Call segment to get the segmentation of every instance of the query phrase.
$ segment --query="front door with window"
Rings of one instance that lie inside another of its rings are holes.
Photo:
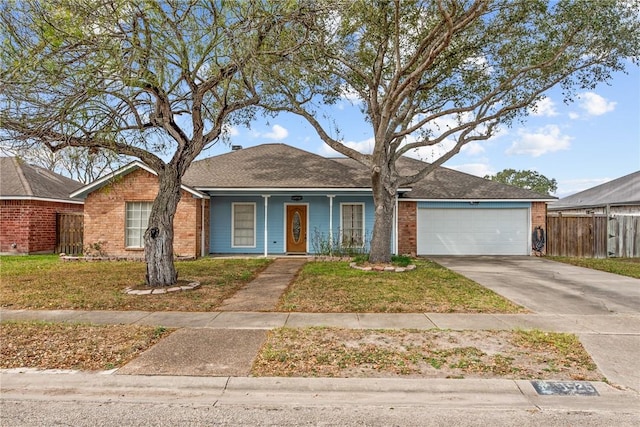
[[[307,253],[307,205],[287,205],[286,214],[286,253]]]

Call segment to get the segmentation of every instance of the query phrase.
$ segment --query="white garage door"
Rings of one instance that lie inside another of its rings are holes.
[[[529,255],[529,214],[528,209],[451,209],[421,208],[418,212],[417,243],[418,254],[423,255]]]

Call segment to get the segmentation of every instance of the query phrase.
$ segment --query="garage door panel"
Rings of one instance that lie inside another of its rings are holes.
[[[418,239],[417,243],[418,255],[527,255],[529,244],[528,234],[529,226],[529,216],[528,209],[445,209],[423,208],[418,210]]]

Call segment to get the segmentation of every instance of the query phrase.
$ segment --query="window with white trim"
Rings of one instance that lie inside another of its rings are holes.
[[[341,203],[341,246],[355,248],[364,246],[364,203],[352,203],[354,204]]]
[[[256,223],[256,203],[232,203],[232,247],[255,247],[256,245],[255,235]]]
[[[144,234],[148,226],[148,220],[151,212],[152,202],[126,202],[125,236],[125,246],[128,248],[144,248]]]

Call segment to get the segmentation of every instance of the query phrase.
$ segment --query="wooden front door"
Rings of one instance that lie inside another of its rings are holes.
[[[286,241],[287,239],[286,250],[287,253],[307,253],[307,205],[287,205],[286,226]]]

